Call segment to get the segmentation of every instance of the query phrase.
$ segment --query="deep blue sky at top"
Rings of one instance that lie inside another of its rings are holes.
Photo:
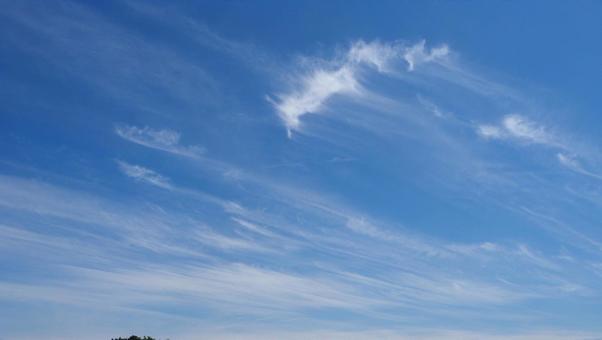
[[[360,38],[390,40],[400,39],[415,40],[427,38],[434,43],[446,42],[455,47],[468,59],[517,78],[541,84],[575,97],[575,101],[593,103],[597,100],[595,89],[590,82],[602,71],[592,68],[600,56],[600,48],[594,44],[602,26],[598,18],[600,4],[593,1],[585,1],[575,4],[559,1],[536,1],[522,2],[500,1],[485,2],[467,1],[435,1],[431,2],[401,1],[384,1],[372,6],[360,1],[310,1],[302,3],[283,2],[276,15],[270,1],[256,3],[238,2],[214,3],[191,10],[210,25],[226,35],[262,43],[274,53],[296,50],[300,53],[310,53],[320,46],[329,46]]]
[[[385,1],[373,6],[360,2],[350,1],[282,2],[276,9],[270,1],[250,2],[227,1],[210,3],[183,2],[176,5],[226,37],[255,44],[283,63],[290,62],[291,55],[301,54],[332,53],[328,46],[342,45],[358,39],[400,40],[415,41],[426,38],[434,44],[445,42],[461,53],[463,58],[505,76],[510,82],[517,81],[562,94],[562,100],[541,96],[538,101],[549,101],[572,113],[570,121],[562,121],[580,130],[591,131],[597,121],[594,106],[597,100],[596,81],[599,68],[593,66],[600,57],[600,50],[594,42],[602,26],[597,17],[601,6],[594,2],[583,2],[575,6],[561,2],[421,2]],[[68,131],[82,123],[89,129],[105,129],[107,124],[114,124],[108,116],[137,115],[120,105],[95,98],[94,90],[72,81],[69,75],[56,77],[56,72],[45,70],[45,65],[17,51],[4,51],[5,75],[16,82],[4,90],[7,109],[13,102],[19,113],[9,109],[6,115],[19,117],[4,124],[23,124],[19,128],[32,129],[32,135],[43,137],[50,132],[53,138],[68,138],[86,143]],[[175,46],[189,58],[207,63],[224,78],[223,90],[229,98],[222,99],[228,106],[232,100],[247,108],[250,103],[255,116],[265,116],[270,106],[263,98],[245,89],[262,87],[269,92],[271,83],[252,74],[236,60],[221,57],[216,53],[186,46],[191,43],[180,31],[166,29],[134,13],[120,2],[89,2],[92,7],[109,20],[166,44]],[[59,103],[61,108],[40,117],[27,98],[29,91],[35,91],[35,95]],[[194,110],[205,110],[204,121],[216,108],[195,107]],[[57,126],[56,134],[43,128],[49,124]],[[221,140],[212,147],[219,147],[225,142]],[[6,153],[15,147],[8,144]],[[81,114],[85,110],[96,114]],[[65,119],[74,125],[65,125]],[[241,109],[234,104],[234,110]]]
[[[334,45],[341,45],[360,38],[387,40],[404,39],[410,41],[427,38],[433,43],[446,42],[462,53],[462,57],[508,77],[562,94],[562,101],[542,97],[536,100],[549,100],[572,111],[570,123],[578,129],[588,130],[597,121],[595,112],[598,96],[596,84],[602,71],[595,66],[601,55],[600,47],[595,43],[602,24],[598,19],[601,5],[593,1],[584,1],[574,5],[559,1],[499,2],[475,2],[469,1],[445,2],[384,1],[375,6],[355,1],[332,1],[282,2],[276,10],[270,1],[249,2],[226,1],[209,3],[183,2],[177,5],[227,37],[256,44],[280,60],[287,61],[292,54],[314,54],[318,50]],[[28,79],[38,81],[36,95],[54,98],[54,91],[60,91],[64,101],[76,100],[85,89],[79,87],[73,88],[67,79],[57,84],[49,80],[43,66],[15,51],[3,51],[5,77],[16,80],[15,90],[5,89],[6,101],[18,101],[15,106],[25,101],[22,97],[15,97],[19,86],[31,88],[33,84],[24,84]],[[108,2],[89,2],[92,6],[109,19],[165,43],[176,45],[185,53],[189,42],[176,30],[165,30],[130,12],[122,3]],[[257,86],[257,76],[244,82],[244,74],[237,63],[230,61],[215,62],[214,56],[191,50],[189,57],[201,59],[217,67],[226,76],[240,81],[242,73],[242,84],[228,88],[238,97],[244,96],[243,86]],[[251,97],[249,101],[256,100],[265,105],[261,98]],[[47,83],[52,82],[52,88],[46,88]]]

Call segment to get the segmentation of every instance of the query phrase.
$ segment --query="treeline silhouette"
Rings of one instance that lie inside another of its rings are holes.
[[[117,338],[113,338],[110,340],[157,340],[154,338],[149,336],[145,336],[141,337],[134,335],[131,336],[127,338],[121,337]]]

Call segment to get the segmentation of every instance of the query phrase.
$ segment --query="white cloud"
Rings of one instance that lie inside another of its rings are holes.
[[[161,130],[157,130],[146,127],[140,127],[124,125],[115,126],[115,132],[121,137],[131,142],[152,148],[188,157],[198,157],[204,152],[203,148],[198,146],[184,146],[180,145],[180,135],[177,131],[165,129]]]
[[[345,226],[349,229],[358,234],[364,235],[376,239],[390,242],[398,244],[402,247],[410,250],[414,252],[418,252],[430,256],[434,256],[445,257],[449,255],[446,249],[433,244],[429,244],[426,240],[422,240],[407,234],[397,233],[384,229],[380,228],[372,223],[363,218],[351,217],[347,219]]]
[[[400,46],[396,44],[385,44],[378,42],[371,42],[367,43],[360,40],[352,45],[352,46],[348,52],[347,57],[349,63],[357,64],[361,64],[363,63],[376,68],[380,72],[386,73],[390,71],[391,61],[399,57],[400,53]]]
[[[576,157],[574,156],[563,153],[558,153],[557,158],[560,164],[573,171],[590,177],[598,179],[602,179],[602,175],[597,174],[585,169]]]
[[[503,126],[511,136],[535,143],[548,144],[553,143],[551,136],[546,131],[544,127],[533,122],[524,117],[517,114],[512,114],[504,117],[502,122]]]
[[[559,270],[559,266],[558,266],[550,261],[535,253],[531,250],[526,246],[526,245],[522,244],[518,246],[517,254],[526,258],[531,262],[536,265],[542,267],[553,270]]]
[[[353,44],[342,59],[338,61],[330,61],[329,65],[337,65],[329,68],[320,66],[315,67],[307,73],[294,81],[296,89],[285,94],[277,96],[279,100],[268,99],[274,106],[280,117],[284,122],[290,138],[292,130],[300,129],[300,117],[308,113],[315,113],[321,110],[328,99],[335,95],[359,96],[364,93],[358,75],[362,66],[368,66],[380,73],[390,73],[394,67],[393,62],[397,60],[405,60],[408,64],[408,71],[413,71],[417,65],[438,60],[447,55],[449,51],[446,45],[426,51],[424,40],[415,45],[408,47],[398,43],[391,43],[369,42],[359,41]]]
[[[487,255],[489,253],[496,253],[502,251],[502,247],[496,243],[486,242],[476,244],[452,244],[446,247],[457,253],[469,256],[478,256],[483,254]]]
[[[489,251],[495,251],[499,249],[499,246],[496,244],[489,242],[484,242],[479,245],[480,248]]]
[[[390,240],[391,238],[390,236],[379,228],[366,221],[362,218],[351,218],[346,222],[346,227],[357,233],[373,237],[375,238],[386,239]]]
[[[530,144],[537,144],[561,151],[556,153],[556,158],[559,164],[574,172],[597,179],[602,179],[602,175],[591,171],[582,165],[581,160],[587,161],[589,159],[582,156],[581,152],[576,151],[581,149],[573,143],[568,143],[561,137],[553,133],[545,126],[518,114],[511,114],[503,117],[501,121],[498,125],[485,124],[477,125],[476,130],[477,134],[486,139],[495,139],[519,142]]]
[[[420,103],[429,111],[436,117],[441,118],[445,118],[446,116],[450,116],[450,114],[446,112],[443,112],[441,108],[429,100],[428,100],[420,95],[417,95],[417,98]]]
[[[560,141],[558,137],[548,131],[546,127],[523,116],[518,114],[510,114],[504,116],[499,124],[495,125],[487,124],[481,124],[476,127],[477,133],[481,136],[488,139],[500,139],[513,140],[526,143],[539,144],[563,149],[567,148]]]
[[[155,39],[137,33],[101,15],[91,7],[73,2],[69,5],[49,6],[42,7],[23,4],[3,6],[3,13],[15,21],[11,28],[14,35],[24,28],[32,34],[29,38],[38,37],[40,43],[32,44],[26,39],[13,40],[17,48],[37,55],[61,72],[80,79],[114,100],[134,111],[158,113],[173,109],[173,105],[167,104],[173,100],[187,107],[214,106],[220,96],[215,79],[196,62],[182,56],[179,50],[164,44],[157,44]],[[165,101],[165,96],[172,100]]]
[[[379,227],[368,219],[351,219],[331,202],[285,199],[285,201],[295,206],[272,216],[261,208],[246,218],[230,216],[239,225],[251,231],[240,237],[209,231],[198,235],[183,228],[191,220],[198,224],[194,216],[183,217],[165,210],[161,216],[170,224],[161,229],[146,210],[136,209],[145,219],[135,224],[136,229],[146,233],[148,229],[163,230],[152,237],[140,234],[135,244],[180,256],[188,256],[182,249],[193,250],[186,245],[176,250],[173,238],[200,241],[205,244],[231,252],[233,257],[260,249],[291,249],[288,239],[281,237],[277,240],[272,239],[272,230],[291,238],[302,252],[295,254],[279,251],[279,265],[274,266],[272,252],[255,252],[252,257],[239,257],[262,265],[256,266],[231,262],[232,258],[214,258],[209,262],[195,262],[189,266],[176,261],[158,268],[146,261],[127,263],[112,260],[105,270],[79,270],[74,281],[38,285],[55,291],[51,298],[63,293],[66,304],[84,300],[86,306],[97,307],[97,301],[104,301],[111,295],[119,308],[135,308],[141,304],[162,300],[190,306],[203,306],[231,315],[253,315],[265,313],[280,316],[284,313],[302,317],[308,308],[338,309],[375,317],[395,318],[389,307],[401,308],[421,306],[427,314],[433,311],[447,312],[472,305],[500,305],[533,297],[533,285],[501,284],[495,280],[479,278],[482,273],[467,258],[423,256],[442,252],[440,243],[405,235],[391,226]],[[302,204],[312,204],[314,215],[318,204],[326,215],[315,221],[322,221],[326,234],[287,223],[287,218],[296,214],[286,212],[303,211]],[[101,210],[102,205],[81,212],[88,218],[94,213],[121,227],[133,218],[108,209]],[[13,186],[19,181],[7,179],[5,184],[0,176],[0,197],[14,205],[16,200],[5,187]],[[42,195],[29,187],[32,199],[21,203],[29,209],[39,206],[49,209],[51,205],[41,203]],[[13,232],[8,238],[40,244],[37,235]],[[225,207],[228,213],[238,216],[250,210],[233,203]],[[557,293],[546,286],[536,286],[538,296]],[[501,266],[495,266],[498,277],[506,277],[510,274]],[[342,218],[348,223],[346,227],[326,222]],[[63,197],[54,193],[47,195],[49,200],[64,201]],[[497,248],[492,244],[485,243],[478,246],[486,251]],[[353,267],[370,264],[370,272],[366,273]],[[23,287],[21,294],[35,293],[35,287]],[[62,209],[72,213],[77,204],[66,204]],[[523,262],[511,263],[527,270],[531,268]],[[107,249],[100,244],[91,243],[88,248]],[[75,202],[82,204],[83,198],[70,195]],[[342,256],[347,260],[340,262],[329,260]],[[464,268],[462,275],[449,269]],[[298,273],[295,269],[300,262],[304,270]],[[358,237],[347,230],[353,230],[358,234],[372,237]],[[521,282],[519,278],[510,277],[509,281]],[[55,243],[50,237],[46,243]],[[113,297],[115,291],[122,293]]]
[[[578,160],[568,155],[562,153],[558,153],[557,156],[558,161],[563,165],[572,170],[578,171],[582,171],[582,169],[581,165]]]
[[[498,138],[502,138],[503,134],[503,133],[502,129],[496,126],[490,125],[481,125],[477,127],[477,131],[479,135],[485,138],[491,138],[493,139]]]
[[[291,130],[299,128],[300,122],[299,118],[304,114],[316,112],[320,110],[327,99],[336,94],[344,94],[359,93],[360,89],[353,70],[348,66],[344,66],[334,71],[330,71],[319,69],[303,79],[300,90],[281,97],[279,102],[273,103],[286,126],[290,135]]]
[[[425,48],[425,40],[423,40],[418,43],[406,49],[403,56],[408,65],[408,70],[413,71],[419,65],[424,63],[431,62],[439,60],[443,58],[449,54],[449,49],[447,45],[443,45],[429,50]]]
[[[24,243],[28,244],[28,250],[30,250],[36,245],[46,246],[58,249],[66,249],[73,253],[76,249],[74,240],[69,240],[65,238],[41,234],[36,232],[30,231],[24,228],[17,228],[4,225],[0,225],[0,232],[3,245],[0,248],[9,246],[11,242]]]
[[[236,251],[240,250],[245,251],[268,251],[269,249],[261,245],[250,240],[232,237],[217,233],[207,228],[195,233],[195,239],[208,246],[229,251]]]
[[[366,311],[373,307],[393,304],[383,297],[370,297],[348,284],[317,276],[304,275],[274,270],[239,263],[189,266],[168,266],[158,267],[144,266],[140,269],[123,270],[115,269],[105,271],[101,270],[79,268],[73,270],[78,279],[78,287],[74,293],[79,294],[89,291],[104,291],[117,289],[121,293],[115,300],[125,306],[138,304],[149,299],[167,299],[183,304],[200,303],[224,310],[236,310],[236,313],[252,314],[291,313],[307,308],[338,308],[357,311]]]
[[[120,169],[124,174],[136,180],[145,182],[165,189],[171,189],[172,187],[168,178],[165,177],[150,169],[141,166],[135,165],[130,164],[122,161],[117,161]]]
[[[10,176],[0,176],[0,207],[23,212],[46,224],[48,220],[61,219],[60,227],[64,236],[64,241],[70,245],[70,257],[78,249],[78,253],[91,253],[94,248],[101,257],[109,256],[103,249],[107,248],[120,249],[124,246],[131,250],[133,245],[137,247],[136,251],[143,249],[158,253],[166,253],[196,257],[204,256],[197,250],[177,242],[185,236],[173,234],[172,224],[176,224],[182,227],[191,223],[190,219],[167,212],[159,207],[132,201],[105,199],[77,190],[72,190],[33,180]],[[46,238],[48,242],[59,244],[63,239],[48,235],[53,233],[52,223],[43,230],[44,234],[35,242],[42,245],[41,237]],[[33,234],[23,234],[18,238],[24,241],[26,237],[33,240]],[[20,220],[9,222],[14,225],[21,225]],[[80,242],[75,240],[83,235],[87,236]],[[119,239],[112,239],[109,235],[119,235]],[[47,249],[39,254],[46,254]],[[4,239],[0,243],[7,243]]]
[[[274,238],[280,236],[273,232],[263,227],[245,220],[239,219],[241,218],[232,217],[232,220],[236,222],[248,230],[266,237]]]

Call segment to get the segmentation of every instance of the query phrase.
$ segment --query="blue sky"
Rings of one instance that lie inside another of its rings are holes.
[[[0,19],[0,339],[82,339],[101,339],[138,333],[173,339],[594,339],[602,337],[602,167],[599,107],[601,4],[597,2],[485,2],[327,1],[121,2],[3,1]]]

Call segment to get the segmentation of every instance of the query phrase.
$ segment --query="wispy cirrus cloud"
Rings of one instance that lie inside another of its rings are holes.
[[[559,140],[558,137],[554,136],[546,127],[520,114],[510,114],[503,117],[499,124],[482,124],[477,126],[477,131],[479,135],[485,138],[490,139],[512,140],[520,142],[538,144],[561,148],[566,148]]]
[[[182,216],[164,207],[151,214],[145,209],[134,209],[137,213],[120,212],[101,199],[95,207],[91,198],[71,193],[78,205],[55,204],[43,210],[32,210],[47,198],[58,197],[61,190],[51,187],[45,195],[38,185],[28,186],[21,180],[7,178],[1,185],[0,206],[10,204],[23,210],[81,220],[73,211],[75,205],[84,214],[87,222],[110,227],[127,233],[125,240],[117,240],[111,247],[125,254],[136,254],[131,244],[178,259],[151,265],[146,259],[134,258],[124,263],[102,257],[109,264],[100,268],[67,260],[69,255],[78,249],[67,248],[69,237],[49,237],[46,230],[21,232],[16,228],[6,229],[5,239],[38,248],[56,245],[56,251],[65,255],[60,264],[74,265],[60,269],[72,279],[67,282],[40,282],[35,285],[0,282],[0,293],[23,300],[42,300],[94,308],[105,308],[107,296],[113,296],[113,307],[139,310],[139,305],[162,301],[187,308],[198,306],[227,315],[261,316],[279,320],[288,317],[312,319],[308,311],[334,310],[367,318],[397,320],[396,312],[418,311],[420,316],[455,312],[467,313],[474,307],[496,308],[526,300],[558,294],[579,296],[580,290],[566,291],[555,281],[561,267],[553,267],[543,255],[528,248],[515,252],[511,267],[496,257],[482,254],[500,251],[498,246],[484,244],[464,253],[455,250],[444,242],[404,234],[402,230],[379,225],[368,218],[357,218],[338,204],[325,198],[318,200],[307,194],[289,191],[287,195],[275,192],[258,195],[259,207],[280,204],[278,211],[250,208],[234,203],[220,209],[212,209],[214,216],[225,215],[218,229],[201,228],[203,216]],[[85,250],[84,254],[101,254],[104,244],[85,240],[77,246]],[[483,262],[495,266],[499,280],[480,277]],[[542,270],[546,276],[525,278],[513,271],[516,265],[525,270]],[[198,260],[198,251],[219,251],[223,256],[206,261]],[[309,228],[294,217],[301,215],[322,226],[317,229]],[[370,273],[357,268],[370,265]],[[180,192],[175,190],[164,193],[177,196]],[[40,292],[48,292],[52,298],[44,298]],[[196,196],[186,195],[186,200],[197,200]],[[453,270],[463,268],[461,276]],[[279,253],[276,262],[273,249]]]
[[[120,203],[78,190],[72,190],[59,186],[24,178],[5,176],[0,176],[0,209],[19,211],[26,216],[35,216],[31,219],[26,219],[27,224],[37,225],[38,221],[61,221],[60,223],[36,232],[32,230],[21,235],[19,239],[31,241],[35,238],[37,244],[42,244],[43,239],[56,244],[62,243],[71,245],[70,252],[79,251],[77,244],[81,245],[82,253],[95,249],[102,254],[102,247],[109,247],[113,249],[123,251],[122,247],[135,245],[139,250],[144,249],[155,253],[184,254],[195,257],[200,255],[199,250],[178,244],[177,239],[181,237],[171,234],[171,240],[167,237],[171,232],[171,225],[176,222],[182,227],[190,224],[189,219],[174,214],[166,215],[164,210],[157,207],[133,202],[126,204]],[[6,224],[17,225],[23,229],[23,218],[9,218],[1,221]],[[60,237],[51,235],[61,229]]]
[[[273,72],[277,65],[274,64],[269,56],[261,49],[249,42],[245,41],[239,41],[227,38],[219,34],[204,23],[188,13],[178,8],[178,4],[170,4],[174,6],[161,6],[143,1],[129,1],[126,5],[138,13],[143,15],[147,18],[173,29],[177,29],[190,39],[200,46],[222,53],[231,57],[243,63],[247,66],[262,73]]]
[[[407,62],[408,66],[408,71],[412,71],[419,65],[424,63],[436,61],[443,58],[448,55],[450,51],[448,46],[444,45],[433,48],[429,50],[425,47],[426,42],[427,41],[423,40],[418,43],[410,47],[406,48],[403,54],[403,59]]]
[[[320,110],[327,99],[336,94],[360,94],[359,85],[352,69],[347,65],[333,71],[321,70],[315,70],[310,75],[303,78],[300,90],[294,92],[281,97],[279,101],[272,101],[272,102],[281,118],[285,123],[289,137],[291,136],[291,131],[300,128],[300,117],[307,113],[314,113]]]
[[[586,176],[597,179],[602,179],[602,175],[600,175],[587,169],[583,166],[582,161],[589,159],[581,153],[578,147],[565,141],[565,138],[551,131],[550,128],[540,123],[518,114],[510,114],[504,116],[499,124],[481,124],[476,126],[477,134],[483,138],[489,140],[504,140],[518,143],[538,145],[557,150],[555,157],[558,163],[567,169]]]
[[[450,49],[445,45],[427,50],[424,40],[416,44],[409,46],[399,43],[366,42],[362,41],[355,42],[343,56],[331,61],[319,63],[293,80],[293,90],[281,94],[277,94],[275,99],[268,98],[285,124],[289,137],[292,131],[300,129],[300,118],[306,114],[319,112],[330,98],[336,95],[359,97],[366,93],[366,89],[362,86],[360,76],[363,68],[367,67],[379,73],[386,74],[393,72],[400,61],[405,61],[408,71],[414,71],[420,64],[437,61],[446,57]]]
[[[125,125],[119,125],[115,127],[115,133],[126,140],[138,144],[151,148],[164,151],[175,154],[194,158],[198,157],[204,153],[204,149],[202,147],[193,145],[191,146],[185,146],[180,144],[180,140],[181,136],[179,132],[167,129],[162,129],[158,130],[147,127],[140,127]]]
[[[169,179],[154,171],[150,169],[137,165],[130,164],[126,162],[122,161],[117,161],[120,170],[126,175],[136,180],[148,183],[165,189],[171,189],[172,187]]]
[[[557,158],[560,163],[568,168],[569,168],[578,172],[584,171],[580,163],[576,158],[566,154],[562,153],[557,153]]]
[[[226,251],[234,251],[232,252],[247,251],[264,252],[273,250],[264,245],[251,239],[247,239],[240,237],[228,236],[214,231],[209,228],[203,228],[194,234],[194,239],[209,247],[211,247]]]
[[[3,19],[9,19],[13,24],[3,37],[4,41],[16,48],[42,57],[48,66],[59,68],[62,73],[72,75],[75,79],[79,79],[92,86],[135,111],[159,113],[169,108],[173,110],[173,103],[187,107],[197,107],[201,105],[213,105],[219,96],[215,79],[205,70],[196,63],[182,57],[178,50],[156,40],[149,39],[105,17],[90,6],[70,1],[61,1],[55,6],[40,7],[25,3],[5,6]],[[28,43],[28,39],[11,38],[31,34],[37,38],[38,44]]]
[[[361,40],[354,43],[347,52],[346,63],[358,65],[364,64],[374,68],[379,72],[386,73],[393,71],[392,61],[399,58],[401,46],[395,43],[382,43],[377,41],[367,42]]]
[[[602,179],[602,175],[597,173],[592,172],[583,167],[577,156],[566,153],[557,153],[557,158],[560,164],[573,171],[596,179]]]

